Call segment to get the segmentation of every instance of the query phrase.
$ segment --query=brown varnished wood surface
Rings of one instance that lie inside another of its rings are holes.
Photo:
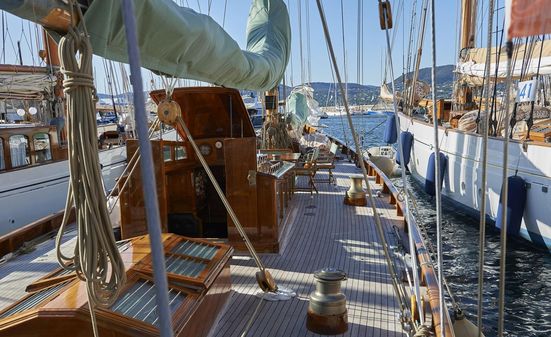
[[[145,214],[143,190],[139,162],[132,176],[121,178],[118,183],[119,189],[123,186],[125,180],[130,179],[124,191],[122,191],[120,196],[121,214],[121,234],[123,239],[131,238],[137,236],[147,234],[146,212]],[[153,155],[155,166],[155,174],[161,223],[165,233],[167,224],[166,179],[163,162],[163,141],[156,140],[151,142]],[[133,154],[137,151],[138,144],[136,140],[128,140],[126,145],[127,153],[127,158],[132,158]]]
[[[173,93],[173,98],[181,107],[183,118],[189,129],[193,137],[197,139],[210,138],[228,138],[255,137],[254,129],[250,120],[248,113],[238,90],[219,87],[189,87],[187,88],[176,88]],[[156,90],[150,94],[155,103],[158,103],[165,98],[165,90]]]
[[[48,164],[58,161],[67,159],[67,149],[61,148],[58,141],[56,128],[53,126],[41,126],[27,127],[21,126],[23,127],[4,128],[0,128],[0,141],[2,144],[5,169],[0,171],[0,173],[24,169],[32,166],[36,166]],[[30,159],[31,161],[29,165],[12,168],[9,140],[9,138],[14,135],[22,135],[27,137],[28,141]],[[45,161],[40,163],[36,163],[33,136],[40,133],[48,134],[50,145],[51,160]]]
[[[65,336],[71,330],[71,336],[92,336],[87,300],[86,288],[83,281],[73,280],[56,293],[35,308],[0,320],[0,336]],[[178,336],[206,336],[215,319],[224,307],[231,288],[231,281],[228,261],[234,250],[229,246],[204,240],[191,240],[200,243],[217,246],[219,250],[210,261],[206,273],[202,273],[200,279],[208,283],[199,289],[189,282],[190,287],[186,286],[186,281],[179,279],[176,284],[169,279],[169,287],[186,294],[183,302],[176,310],[173,316],[173,324]],[[96,315],[101,336],[121,337],[158,336],[158,331],[154,326],[118,314],[107,309],[96,309]],[[148,236],[133,239],[120,248],[127,271],[128,280],[123,292],[139,279],[152,280],[152,274],[139,263],[148,258],[150,253]],[[163,234],[163,242],[166,251],[186,238],[170,234]],[[37,284],[51,280],[58,272],[53,272],[41,279]]]
[[[257,227],[257,214],[258,208],[254,206],[257,204],[257,186],[249,183],[248,177],[250,172],[256,172],[257,167],[256,160],[256,138],[238,138],[234,139],[226,139],[224,142],[225,166],[226,184],[226,196],[229,202],[243,227],[252,233]],[[229,214],[227,217],[229,237],[230,242],[237,241],[242,241]]]

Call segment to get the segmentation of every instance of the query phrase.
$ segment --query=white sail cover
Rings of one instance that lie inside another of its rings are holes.
[[[319,103],[314,98],[314,92],[313,88],[307,85],[303,85],[293,88],[287,100],[287,111],[292,128],[300,135],[304,126],[307,123],[313,126],[318,126],[320,118],[323,114],[319,108]]]
[[[518,44],[514,46],[513,55],[517,55],[517,61],[513,63],[512,74],[513,78],[519,78],[523,69],[526,77],[534,76],[537,72],[539,63],[539,74],[544,75],[551,74],[551,41],[547,40],[542,42],[540,41],[529,45],[523,44]],[[468,50],[466,55],[463,59],[463,62],[458,63],[455,70],[461,75],[463,80],[475,84],[480,83],[485,73],[485,63],[487,48],[474,48]],[[495,77],[497,66],[497,81],[505,80],[506,76],[506,53],[503,49],[496,64],[497,53],[500,51],[496,48],[490,49],[491,57],[490,72],[492,79]],[[531,55],[530,59],[523,60],[524,54]],[[542,55],[541,61],[539,60],[540,50]],[[529,49],[527,54],[526,51],[527,47]],[[474,78],[469,80],[469,76]]]
[[[24,66],[12,65],[0,65],[0,99],[28,99],[41,100],[50,92],[55,84],[56,78],[50,74],[50,70],[45,67]]]
[[[179,6],[171,0],[136,0],[134,2],[142,64],[146,68],[173,76],[208,82],[228,87],[261,91],[270,89],[278,85],[284,73],[290,55],[291,33],[288,12],[283,0],[253,0],[247,25],[247,50],[241,50],[236,41],[231,38],[220,25],[207,15],[200,14],[191,9]],[[94,0],[85,14],[85,21],[95,54],[121,62],[127,62],[126,41],[121,11],[121,0]]]

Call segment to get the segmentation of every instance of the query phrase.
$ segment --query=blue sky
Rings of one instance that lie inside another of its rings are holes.
[[[363,6],[364,55],[363,60],[363,84],[379,85],[382,80],[381,64],[386,46],[384,31],[379,28],[377,0],[364,1]],[[303,54],[307,53],[306,14],[307,6],[309,10],[311,58],[309,56],[312,81],[332,82],[332,75],[320,20],[315,0],[301,0],[303,35]],[[437,54],[437,65],[455,64],[457,49],[457,27],[459,0],[436,0]],[[8,37],[6,39],[6,57],[2,63],[18,63],[17,48],[17,41],[21,41],[24,63],[39,65],[39,59],[37,55],[32,56],[31,49],[36,50],[35,25],[7,14]],[[393,0],[393,8],[396,36],[393,50],[394,70],[396,78],[402,73],[404,52],[407,47],[410,27],[412,0]],[[347,71],[349,82],[357,82],[357,60],[358,0],[343,0],[345,28],[345,39],[347,59]],[[250,0],[227,0],[227,9],[224,28],[243,48],[245,45],[245,34]],[[283,0],[288,4],[293,35],[292,40],[292,74],[290,63],[287,70],[287,83],[299,84],[301,78],[300,45],[298,11],[298,0]],[[341,0],[323,0],[328,22],[340,67],[343,73],[343,57],[341,19]],[[175,0],[178,3],[206,14],[209,1],[211,5],[210,15],[222,25],[225,0]],[[430,20],[427,27],[422,66],[430,66]],[[103,66],[100,59],[96,57],[95,70],[98,78],[97,85],[100,92],[105,92]],[[400,3],[404,3],[405,11],[397,17]],[[149,79],[150,75],[144,72],[144,78]],[[304,62],[305,70],[309,63]]]

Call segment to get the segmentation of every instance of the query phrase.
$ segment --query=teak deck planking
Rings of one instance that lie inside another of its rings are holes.
[[[317,183],[320,193],[311,197],[309,193],[296,193],[290,203],[290,214],[286,220],[288,228],[287,239],[279,255],[267,254],[262,256],[264,262],[280,286],[297,291],[297,297],[289,301],[271,302],[265,300],[247,336],[314,336],[306,328],[306,315],[309,295],[315,288],[313,272],[324,267],[335,267],[345,271],[349,278],[343,282],[343,291],[347,297],[349,329],[345,336],[404,336],[401,327],[396,318],[399,312],[384,257],[371,212],[370,207],[347,206],[343,204],[344,193],[349,187],[349,175],[359,171],[352,163],[340,161],[334,173],[337,181],[336,186]],[[237,256],[232,259],[232,275],[233,293],[227,309],[212,336],[241,336],[260,299],[257,295],[259,291],[254,276],[256,269],[252,260],[246,256]],[[377,207],[383,221],[389,244],[393,245],[392,225],[402,225],[401,218],[397,217],[395,208],[387,203],[386,199],[376,198]]]

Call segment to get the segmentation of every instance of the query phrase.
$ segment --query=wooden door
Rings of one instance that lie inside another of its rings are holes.
[[[255,233],[257,224],[257,197],[256,186],[253,179],[249,179],[249,174],[256,174],[256,139],[251,137],[246,138],[224,139],[224,154],[226,181],[226,196],[236,215],[247,233]],[[233,222],[228,214],[228,231],[229,235],[236,234]]]

